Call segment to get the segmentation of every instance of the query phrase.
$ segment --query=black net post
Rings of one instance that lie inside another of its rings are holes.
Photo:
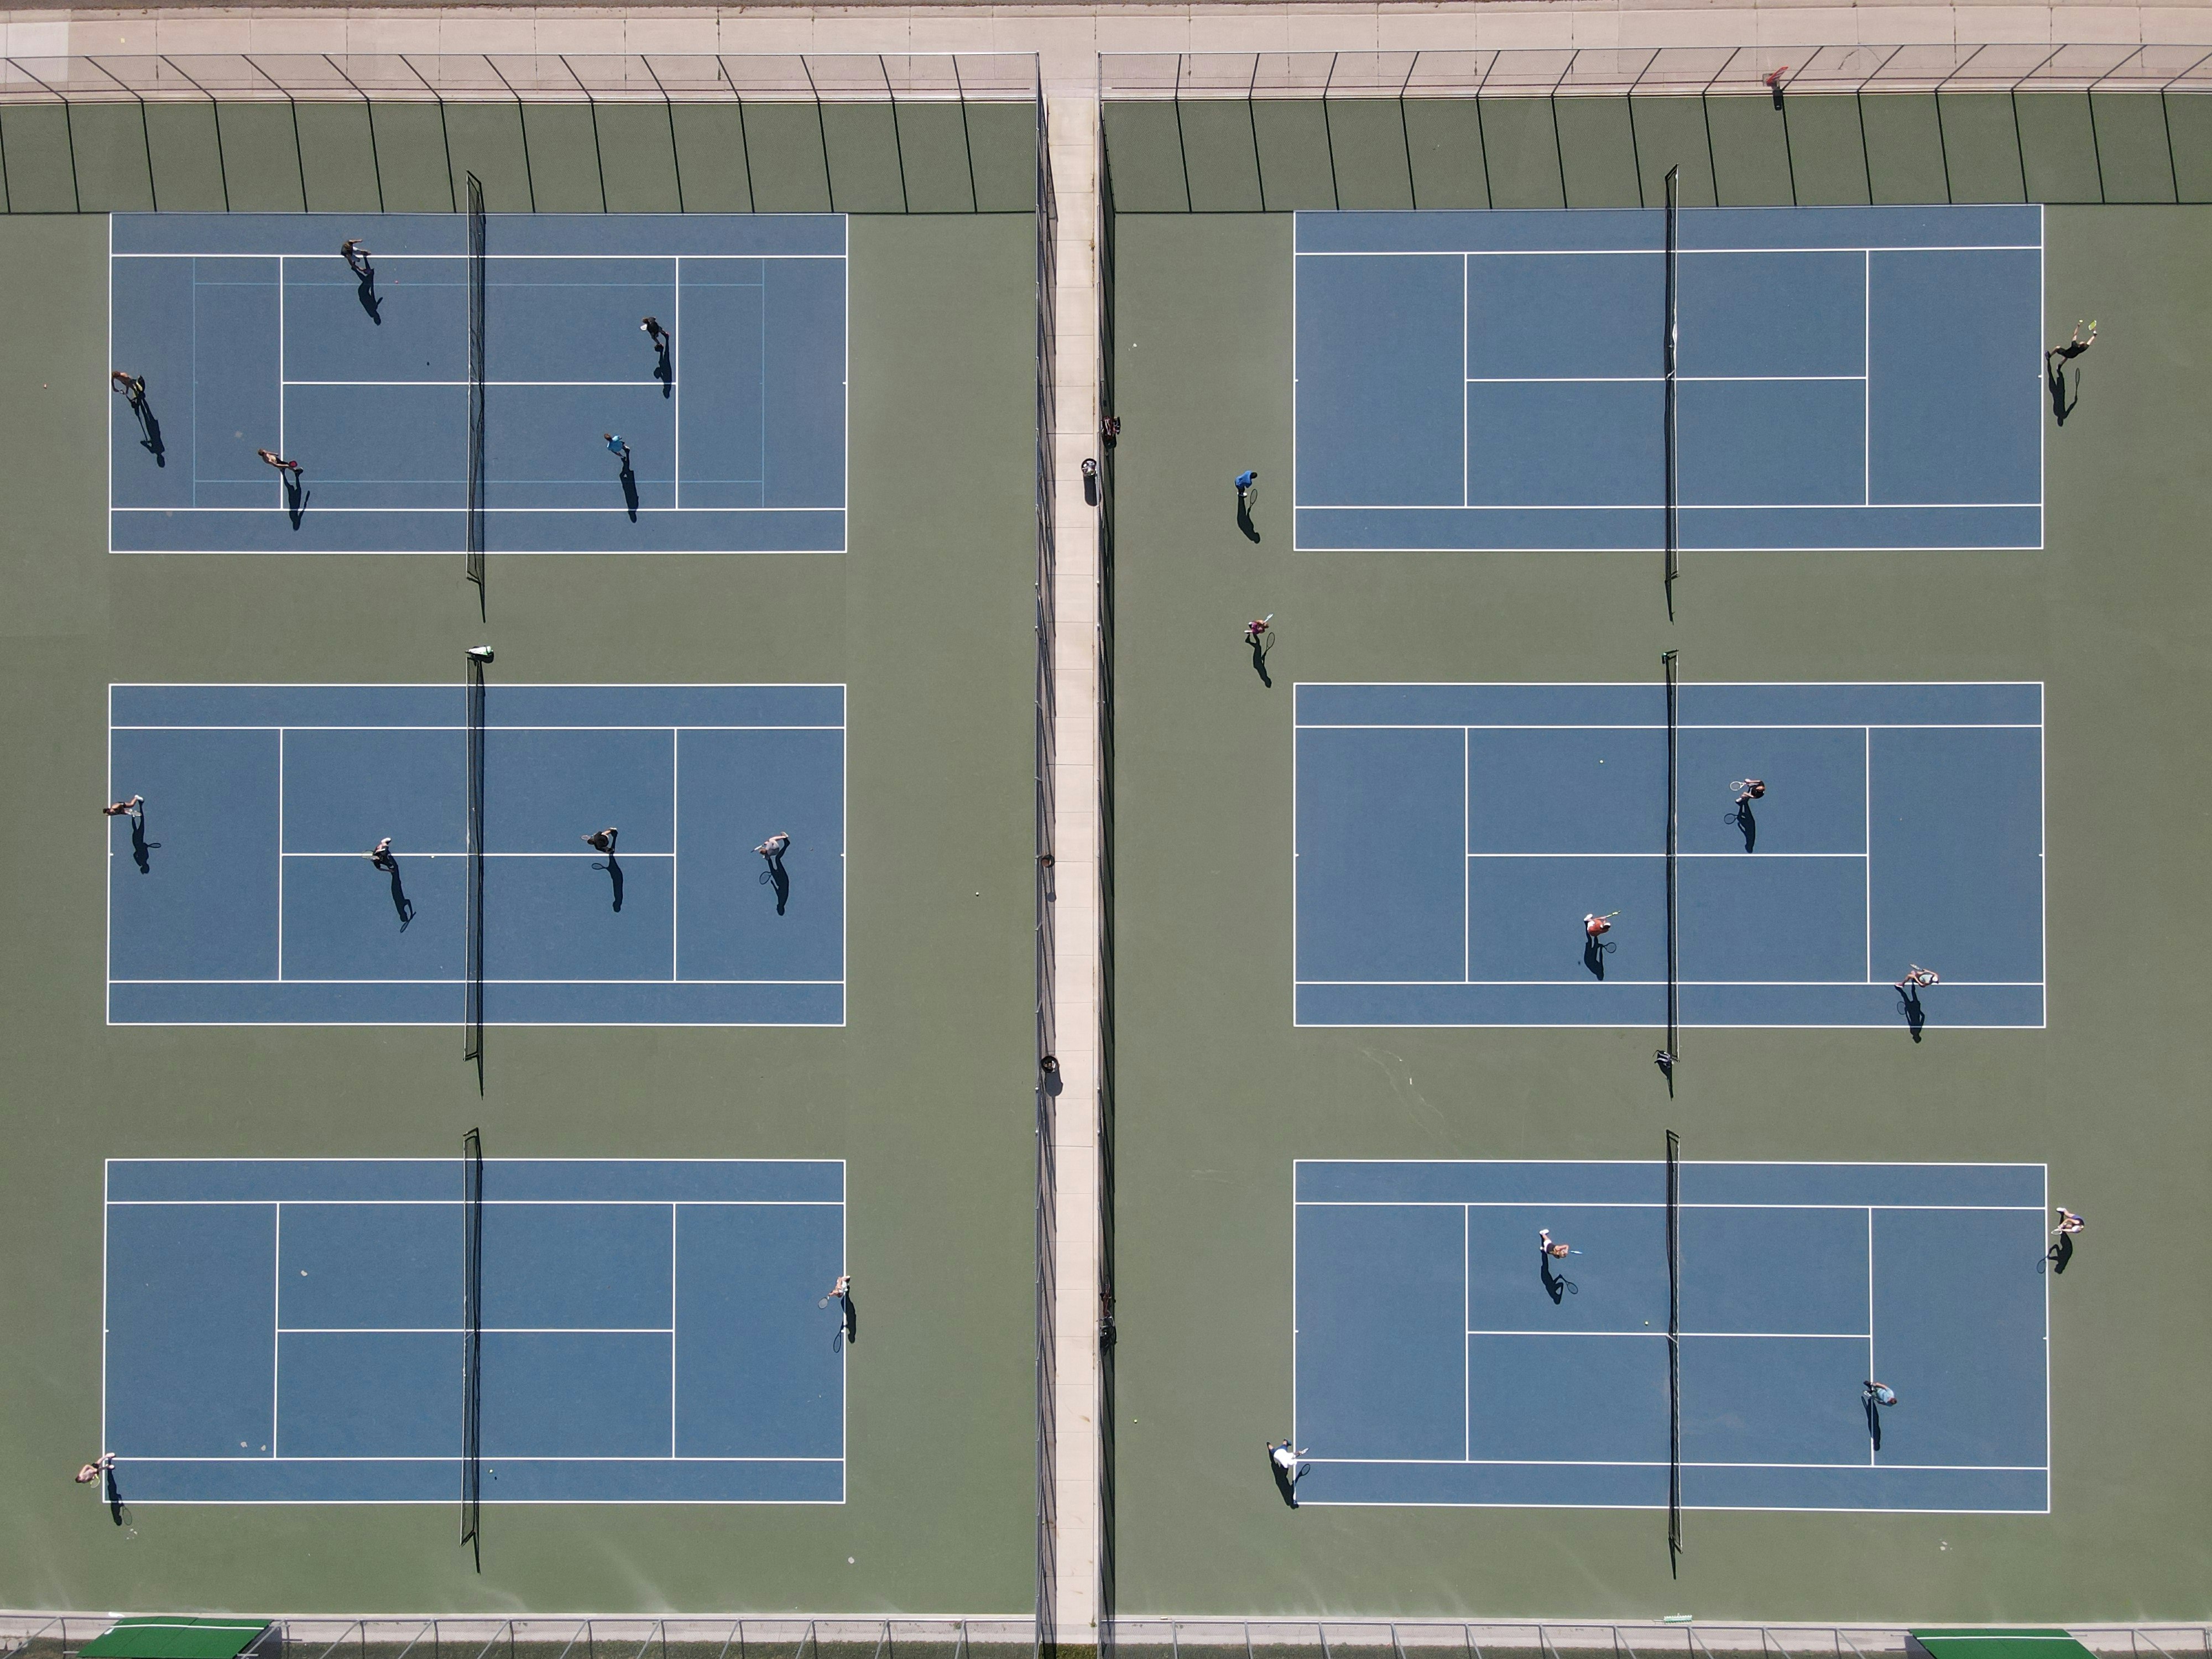
[[[1681,1518],[1681,1434],[1680,1344],[1680,1136],[1672,1129],[1666,1131],[1665,1195],[1665,1238],[1668,1260],[1668,1332],[1669,1411],[1668,1511],[1668,1541],[1671,1572],[1676,1571],[1682,1547]]]
[[[1679,574],[1679,521],[1677,386],[1679,230],[1679,168],[1671,167],[1665,177],[1664,245],[1665,314],[1663,346],[1664,418],[1663,458],[1664,490],[1663,530],[1665,589],[1669,616],[1673,617],[1673,585]]]
[[[480,1462],[482,1313],[481,1310],[483,1165],[480,1131],[473,1127],[464,1136],[462,1165],[463,1188],[463,1402],[460,1543],[471,1547],[477,1571],[481,1571],[480,1521],[481,1470]]]
[[[486,221],[483,188],[476,174],[466,174],[469,254],[467,270],[468,410],[466,472],[467,496],[465,540],[467,576],[478,588],[481,617],[484,612],[484,507],[485,409]]]
[[[485,739],[485,667],[492,654],[488,647],[477,647],[466,653],[465,709],[466,830],[465,948],[465,1060],[475,1062],[482,1074],[483,1012],[483,900]]]

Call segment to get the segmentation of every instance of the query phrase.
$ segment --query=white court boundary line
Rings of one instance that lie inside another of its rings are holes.
[[[1420,1170],[1539,1165],[1579,1170],[1589,1167],[1660,1169],[1659,1159],[1295,1158],[1291,1161],[1291,1379],[1292,1443],[1300,1437],[1297,1425],[1299,1208],[1461,1208],[1464,1214],[1461,1267],[1464,1296],[1471,1304],[1472,1278],[1467,1251],[1473,1208],[1664,1209],[1664,1203],[1637,1200],[1517,1199],[1474,1200],[1315,1200],[1298,1197],[1299,1173],[1304,1165],[1385,1165]],[[1683,1160],[1683,1167],[1714,1170],[1955,1170],[2040,1173],[2043,1201],[2038,1205],[1688,1202],[1681,1209],[1839,1210],[1866,1214],[1869,1260],[1867,1286],[1869,1327],[1866,1334],[1685,1332],[1684,1335],[1708,1339],[1866,1340],[1871,1359],[1874,1283],[1873,1218],[1876,1212],[2048,1213],[2048,1164],[1942,1160]],[[2053,1482],[2051,1422],[2053,1394],[2049,1307],[2051,1274],[2043,1272],[2045,1464],[1877,1464],[1870,1444],[1868,1463],[1685,1460],[1682,1468],[1708,1469],[1895,1470],[1900,1473],[2021,1474],[2041,1475],[2045,1498],[2043,1508],[1920,1509],[1885,1506],[1685,1504],[1683,1507],[1707,1512],[1971,1515],[2051,1513]],[[1322,1458],[1303,1462],[1350,1467],[1391,1467],[1656,1469],[1668,1467],[1665,1460],[1462,1458]],[[1300,1498],[1301,1504],[1354,1508],[1660,1510],[1665,1503]],[[1471,1446],[1471,1362],[1465,1358],[1466,1336],[1659,1336],[1666,1333],[1645,1331],[1468,1331],[1462,1338],[1463,1443]]]
[[[555,550],[518,548],[486,550],[489,556],[841,556],[850,552],[852,418],[851,380],[852,289],[849,215],[837,213],[839,251],[817,253],[702,253],[618,252],[490,254],[486,263],[594,261],[669,265],[680,340],[682,268],[685,260],[729,262],[831,262],[843,268],[841,292],[841,503],[836,507],[682,507],[679,473],[674,485],[676,504],[665,507],[640,507],[637,514],[838,513],[842,525],[839,544],[833,548],[646,549],[632,545]],[[125,514],[224,513],[289,514],[283,503],[261,507],[132,507],[116,505],[114,426],[112,410],[107,434],[107,551],[111,556],[172,556],[447,557],[461,548],[228,549],[178,548],[118,549],[113,544],[116,515]],[[328,255],[289,252],[115,251],[113,212],[106,216],[109,282],[106,283],[109,361],[115,362],[114,263],[118,260],[270,260],[276,264],[279,451],[283,451],[284,391],[289,385],[466,386],[462,381],[292,381],[284,377],[286,261],[325,258]],[[511,386],[656,386],[656,378],[639,381],[489,380],[487,385]],[[626,507],[484,507],[486,513],[616,514],[631,516]],[[466,264],[467,252],[383,253],[379,262],[420,261]],[[318,518],[327,514],[398,512],[466,514],[465,506],[448,508],[318,508]],[[680,466],[681,386],[671,386],[675,455]],[[304,279],[301,286],[342,287],[350,279]],[[196,479],[198,423],[194,425],[193,464]],[[763,369],[761,397],[767,398]]]
[[[1461,374],[1465,384],[1476,382],[1467,374],[1468,271],[1476,258],[1664,257],[1661,246],[1553,247],[1533,248],[1307,249],[1302,246],[1298,220],[1307,212],[1336,214],[1334,210],[1299,210],[1292,214],[1291,412],[1291,538],[1293,552],[1361,554],[1388,552],[1649,552],[1656,546],[1628,548],[1566,544],[1399,548],[1308,544],[1299,537],[1304,511],[1465,512],[1547,510],[1653,512],[1662,504],[1627,508],[1605,503],[1577,507],[1547,502],[1504,508],[1471,503],[1471,427],[1462,398],[1462,503],[1416,507],[1361,503],[1356,509],[1299,500],[1297,264],[1299,259],[1456,258],[1462,262],[1462,302],[1459,322]],[[2044,550],[2047,542],[2047,432],[2041,415],[2040,370],[2036,391],[2039,500],[2031,503],[1871,503],[1870,441],[1871,397],[1863,398],[1862,501],[1820,507],[1810,503],[1771,504],[1760,507],[1698,503],[1695,509],[1807,511],[1856,508],[1863,513],[1996,508],[2035,512],[2038,539],[2033,546],[2015,542],[1966,542],[1863,550],[1799,544],[1749,548],[1686,542],[1685,550],[1709,552],[1810,553],[1869,550],[1909,552]],[[2045,279],[2047,233],[2045,205],[2034,203],[2038,243],[1888,244],[1864,240],[1784,246],[1723,246],[1679,249],[1680,258],[1718,257],[1859,256],[1863,263],[1863,366],[1860,376],[1681,377],[1697,380],[1746,379],[1812,380],[1856,378],[1870,388],[1870,272],[1872,254],[2033,252],[2037,258],[2038,347],[2048,331]],[[1892,210],[1881,204],[1784,207],[1696,208],[1697,214],[1881,213]],[[1648,218],[1656,209],[1619,210]],[[1646,380],[1656,377],[1586,377]],[[2025,204],[1987,204],[2008,210]]]
[[[599,1018],[586,1023],[562,1019],[501,1020],[493,1024],[510,1029],[842,1030],[851,1022],[851,689],[838,682],[536,682],[495,686],[494,690],[714,692],[837,691],[840,714],[836,724],[678,725],[487,725],[493,732],[588,731],[659,732],[753,731],[836,732],[840,738],[840,963],[845,975],[838,979],[488,979],[486,984],[627,987],[639,985],[774,986],[838,987],[839,1021]],[[402,987],[460,985],[459,980],[117,979],[113,973],[115,856],[112,821],[104,819],[104,1023],[111,1027],[280,1029],[435,1028],[453,1023],[449,1019],[179,1019],[117,1021],[113,993],[118,985],[258,985],[284,983]],[[362,684],[336,682],[110,682],[107,690],[106,777],[112,787],[116,731],[274,731],[280,739],[289,732],[462,732],[465,719],[450,726],[359,725],[295,726],[254,724],[118,725],[114,717],[118,690],[378,692],[427,690],[458,694],[459,685],[422,681]],[[286,857],[347,857],[362,854],[285,854],[280,836],[276,864],[280,899]],[[671,880],[672,954],[677,947],[681,915]],[[487,854],[489,857],[592,857],[588,854]],[[672,788],[676,778],[680,738],[671,751]],[[426,860],[465,854],[403,854]],[[640,858],[667,857],[676,868],[673,847],[668,854],[639,854]],[[283,796],[280,772],[277,821],[282,828]],[[281,910],[278,946],[281,975]]]
[[[1323,980],[1305,978],[1299,960],[1299,733],[1310,730],[1461,731],[1469,740],[1462,745],[1463,872],[1475,859],[1643,858],[1664,854],[1519,853],[1478,854],[1464,851],[1471,817],[1471,734],[1473,731],[1662,731],[1664,722],[1636,720],[1473,723],[1447,720],[1374,722],[1307,721],[1302,716],[1304,691],[1611,691],[1655,695],[1659,688],[1641,681],[1295,681],[1291,686],[1291,1023],[1293,1029],[1384,1030],[1644,1030],[1649,1024],[1623,1025],[1605,1019],[1546,1021],[1474,1020],[1374,1022],[1303,1018],[1300,992],[1307,987],[1589,987],[1583,980]],[[2034,690],[2038,717],[2035,721],[1682,722],[1685,731],[1857,730],[1871,734],[1874,730],[2033,730],[2038,733],[2039,965],[2045,977],[2033,981],[1948,981],[1957,988],[2033,988],[2038,994],[2039,1019],[2034,1024],[1945,1023],[1950,1030],[2039,1030],[2049,1029],[2049,975],[2047,683],[2042,680],[1784,681],[1717,680],[1692,682],[1684,688],[1759,692],[1968,690]],[[1703,988],[1881,988],[1872,971],[1871,787],[1862,789],[1865,852],[1772,856],[1862,859],[1867,866],[1867,981],[1683,980],[1681,983]],[[1895,1021],[1842,1019],[1825,1022],[1692,1023],[1694,1029],[1720,1030],[1894,1030]],[[1463,962],[1471,962],[1472,911],[1462,916]],[[1610,979],[1605,983],[1640,987],[1664,984],[1664,980]],[[1759,856],[1724,853],[1682,855],[1714,860]],[[1463,877],[1463,900],[1471,902],[1471,877]]]
[[[673,1451],[676,1326],[673,1316],[675,1211],[683,1207],[836,1207],[840,1212],[840,1272],[849,1265],[849,1160],[845,1158],[515,1158],[489,1161],[510,1165],[836,1166],[840,1196],[811,1200],[486,1199],[485,1204],[510,1206],[637,1207],[671,1210],[672,1279],[672,1451],[669,1456],[523,1455],[500,1457],[498,1462],[564,1465],[604,1462],[647,1466],[686,1463],[836,1464],[841,1478],[837,1498],[565,1498],[494,1500],[519,1505],[555,1504],[750,1505],[842,1504],[846,1501],[845,1467],[850,1457],[848,1345],[839,1344],[840,1452],[836,1456],[678,1455]],[[459,1159],[429,1157],[233,1158],[194,1156],[108,1158],[103,1160],[100,1451],[108,1453],[109,1212],[118,1207],[270,1207],[281,1217],[283,1206],[392,1206],[459,1208],[461,1199],[358,1199],[114,1200],[109,1196],[116,1165],[360,1164],[456,1165]],[[124,1459],[128,1464],[260,1466],[283,1463],[313,1465],[392,1462],[459,1466],[457,1455],[288,1456],[276,1454],[276,1391],[272,1382],[271,1454],[267,1457],[149,1456]],[[131,1498],[151,1506],[313,1504],[319,1505],[441,1506],[450,1498]],[[289,1328],[273,1323],[277,1334],[459,1334],[462,1328]],[[660,1334],[660,1328],[485,1328],[488,1334]],[[281,1221],[271,1249],[278,1290],[272,1298],[272,1318],[281,1320]]]

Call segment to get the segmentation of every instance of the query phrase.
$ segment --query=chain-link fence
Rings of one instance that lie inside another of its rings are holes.
[[[1889,45],[1243,53],[1108,53],[1101,58],[1100,94],[1109,100],[1719,94],[1769,95],[1779,88],[1811,92],[2212,91],[2212,46],[2114,44],[1945,43]]]
[[[1029,52],[941,53],[672,54],[106,54],[0,58],[0,103],[192,102],[513,101],[533,103],[776,101],[829,103],[1032,101],[1037,92],[1036,57]]]
[[[282,1619],[287,1659],[1006,1659],[1037,1644],[1040,1626],[1031,1618],[880,1620],[787,1617],[733,1619]],[[1729,1624],[1681,1621],[1587,1622],[1166,1618],[1119,1617],[1102,1630],[1102,1644],[1123,1659],[1905,1659],[1908,1632],[1900,1626]],[[2212,1627],[2200,1625],[2069,1626],[2069,1633],[2097,1655],[2128,1659],[2204,1659],[2212,1654]],[[0,1614],[0,1654],[9,1659],[73,1659],[83,1644],[112,1626],[118,1614]]]

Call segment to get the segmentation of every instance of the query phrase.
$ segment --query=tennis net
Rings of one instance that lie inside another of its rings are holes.
[[[460,1543],[472,1547],[478,1571],[482,1569],[479,1532],[481,1480],[480,1457],[482,1312],[482,1215],[483,1167],[480,1131],[473,1127],[464,1135],[462,1166],[463,1183],[463,1413]]]
[[[1680,1346],[1680,1136],[1671,1129],[1666,1132],[1665,1238],[1668,1258],[1668,1328],[1669,1408],[1668,1524],[1670,1571],[1675,1569],[1682,1547],[1681,1517],[1681,1434]]]
[[[1669,168],[1665,179],[1664,244],[1665,327],[1663,344],[1664,582],[1670,619],[1673,614],[1672,587],[1679,572],[1679,502],[1677,446],[1677,367],[1679,236],[1679,167]]]
[[[485,734],[485,703],[484,656],[473,650],[466,655],[467,679],[465,688],[466,844],[465,942],[465,1060],[477,1061],[481,1073],[483,1017],[483,920]]]
[[[478,587],[481,612],[485,580],[483,479],[485,449],[485,409],[486,218],[483,190],[479,179],[471,173],[466,175],[469,252],[467,270],[468,358],[467,506],[465,539],[467,577]]]
[[[1656,1057],[1671,1087],[1679,1054],[1680,993],[1679,911],[1679,766],[1680,744],[1678,653],[1668,649],[1662,657],[1665,686],[1666,736],[1666,801],[1664,834],[1666,985],[1666,1042]]]

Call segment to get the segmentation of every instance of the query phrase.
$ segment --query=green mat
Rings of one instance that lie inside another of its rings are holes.
[[[270,1620],[155,1615],[125,1618],[104,1634],[85,1644],[79,1652],[88,1659],[234,1659],[256,1647],[273,1630]]]
[[[1907,1647],[1908,1659],[2093,1659],[2088,1650],[2064,1631],[2055,1629],[1978,1629],[1954,1631],[1930,1630],[1909,1632]]]

